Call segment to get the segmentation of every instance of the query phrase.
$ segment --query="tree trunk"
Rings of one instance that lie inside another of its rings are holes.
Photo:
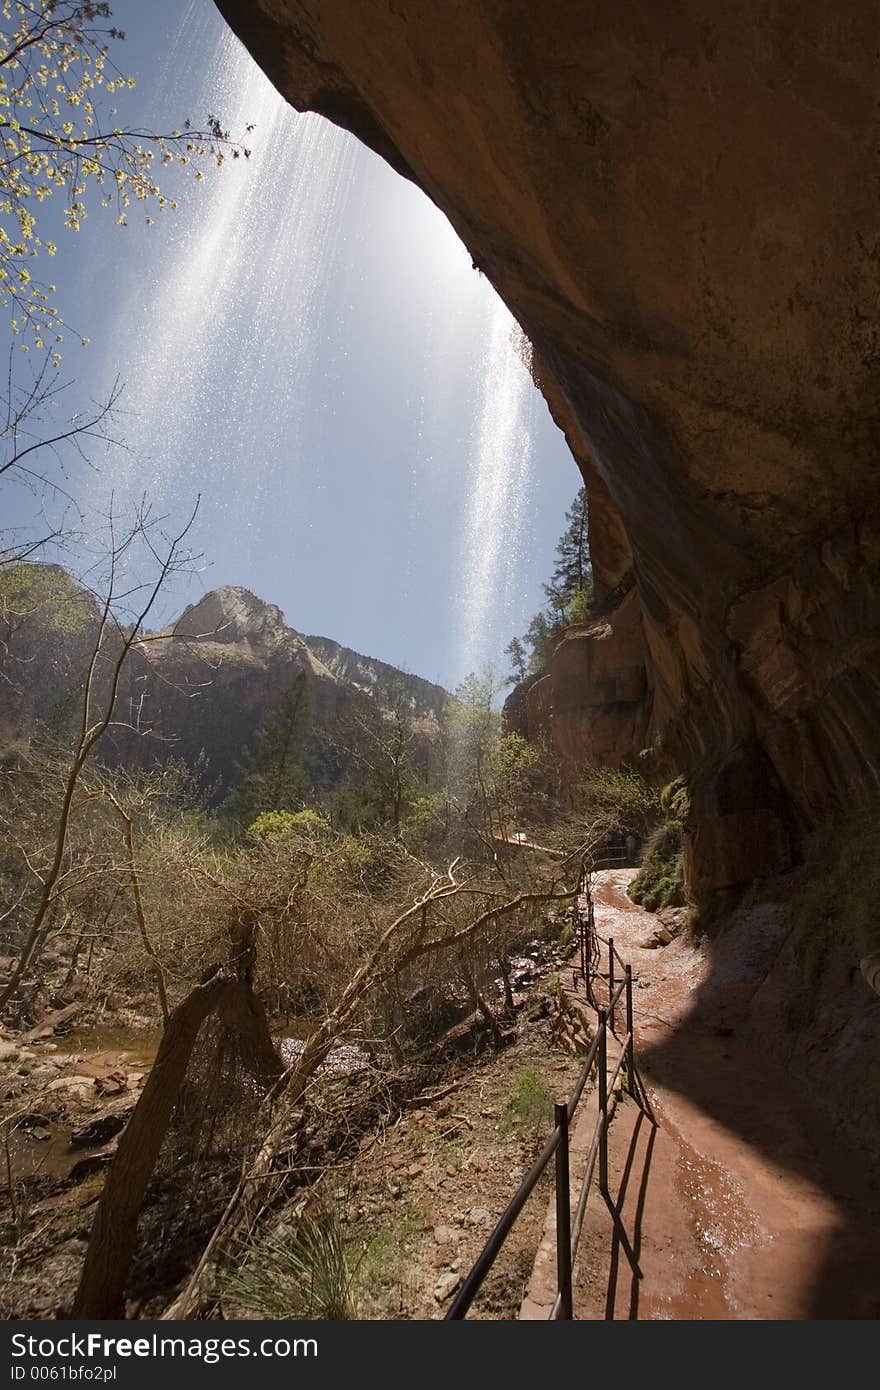
[[[202,1023],[215,1009],[225,1024],[239,1036],[243,1064],[264,1083],[272,1084],[284,1073],[284,1066],[274,1046],[264,1010],[248,981],[231,975],[226,970],[195,989],[178,1005],[167,1021],[158,1053],[141,1096],[121,1137],[98,1206],[72,1316],[111,1319],[121,1312],[127,1275],[136,1244],[138,1219],[142,1201],[156,1164]]]
[[[473,1007],[480,1014],[490,1031],[495,1049],[500,1050],[503,1044],[503,1039],[500,1028],[493,1012],[478,987],[474,976],[467,963],[462,960],[460,968],[463,980]]]
[[[506,951],[500,951],[498,959],[499,966],[502,979],[506,1011],[510,1015],[515,1014],[515,1006],[511,981],[510,961]]]
[[[193,989],[169,1016],[153,1067],[129,1122],[122,1134],[98,1204],[71,1316],[81,1319],[105,1319],[119,1317],[123,1312],[125,1283],[136,1243],[138,1219],[142,1201],[156,1164],[202,1023],[237,982],[225,971]]]
[[[219,1005],[219,1015],[224,1024],[238,1034],[241,1060],[244,1066],[262,1082],[271,1084],[281,1076],[285,1069],[271,1036],[264,1008],[248,981],[238,981],[237,987],[224,996]]]

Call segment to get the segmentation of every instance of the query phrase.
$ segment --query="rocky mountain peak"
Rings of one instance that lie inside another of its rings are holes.
[[[265,602],[242,586],[223,585],[210,591],[198,602],[187,607],[174,625],[175,636],[190,638],[200,638],[224,645],[245,642],[255,645],[268,645],[293,638],[299,640],[287,624],[284,613],[277,605]]]

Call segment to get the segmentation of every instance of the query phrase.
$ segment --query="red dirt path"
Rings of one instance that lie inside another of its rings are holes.
[[[860,1318],[880,1315],[880,1273],[877,1262],[880,1204],[875,1179],[812,1112],[808,1100],[793,1093],[789,1080],[737,1027],[737,1016],[763,973],[753,958],[726,959],[718,947],[698,948],[681,938],[660,949],[644,949],[657,921],[625,896],[633,870],[616,870],[597,875],[596,916],[600,936],[613,936],[621,956],[632,964],[638,1065],[658,1124],[654,1128],[630,1099],[619,1105],[609,1136],[611,1192],[619,1211],[620,1239],[598,1192],[591,1195],[576,1273],[575,1316],[581,1318],[699,1319]],[[592,1128],[592,1106],[583,1119]]]

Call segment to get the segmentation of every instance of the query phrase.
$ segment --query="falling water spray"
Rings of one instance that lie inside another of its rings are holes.
[[[502,301],[493,294],[489,310],[479,409],[472,441],[470,480],[463,534],[462,581],[460,592],[459,667],[463,672],[476,670],[499,658],[498,640],[520,607],[513,587],[526,521],[526,506],[532,473],[533,391],[529,371],[516,347],[517,326]]]
[[[274,479],[263,463],[282,454],[292,469],[298,463],[300,433],[309,405],[307,387],[309,356],[321,321],[327,282],[338,251],[357,148],[353,140],[319,117],[296,113],[281,98],[230,31],[222,33],[195,105],[223,111],[223,122],[234,134],[253,124],[253,157],[214,173],[189,195],[176,215],[170,241],[151,249],[152,261],[120,309],[118,329],[108,335],[110,342],[132,341],[131,325],[139,327],[125,364],[128,443],[132,452],[128,479],[115,478],[116,485],[147,492],[163,507],[204,490],[206,479],[215,493],[234,492],[237,525],[244,540]],[[223,489],[232,470],[250,472],[247,489]],[[199,449],[182,455],[178,442],[196,433]],[[214,496],[211,505],[222,508],[222,496]],[[256,439],[262,458],[253,456]]]
[[[186,95],[192,113],[217,112],[234,136],[253,124],[253,154],[188,187],[179,211],[143,237],[139,274],[127,276],[112,321],[100,335],[109,348],[102,376],[124,378],[128,456],[92,482],[94,503],[113,487],[118,500],[146,495],[159,512],[177,513],[201,493],[200,536],[225,581],[232,571],[250,584],[286,565],[290,583],[321,585],[321,564],[356,564],[360,536],[317,532],[333,525],[331,497],[349,469],[384,469],[381,429],[391,417],[412,416],[412,436],[395,426],[408,477],[407,495],[386,518],[377,512],[366,525],[387,524],[396,592],[372,597],[360,583],[349,604],[386,608],[398,625],[419,620],[407,607],[407,589],[423,597],[433,583],[427,564],[442,565],[450,612],[437,613],[437,673],[457,679],[495,659],[522,620],[531,536],[527,527],[535,393],[513,341],[514,321],[487,281],[480,278],[445,219],[351,136],[315,115],[297,113],[284,101],[210,7],[198,3],[186,12],[156,93],[156,125],[187,83],[188,53],[206,54],[200,91]],[[365,404],[358,352],[371,352],[388,369]],[[425,545],[425,529],[438,519],[449,535],[442,558]],[[365,333],[364,313],[384,319],[384,339]],[[395,368],[405,359],[410,391],[398,392]],[[406,649],[409,633],[388,644]]]

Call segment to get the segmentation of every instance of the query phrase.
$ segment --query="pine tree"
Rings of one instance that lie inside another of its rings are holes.
[[[264,716],[256,734],[253,747],[245,750],[239,768],[239,782],[227,798],[226,809],[228,815],[246,828],[262,811],[300,811],[308,795],[309,781],[304,765],[310,739],[313,710],[312,690],[306,672],[300,672],[277,705]]]
[[[550,582],[543,586],[547,602],[544,609],[535,615],[525,636],[525,642],[530,649],[527,674],[537,674],[545,668],[548,643],[551,637],[571,624],[588,621],[593,603],[594,591],[588,532],[588,505],[586,489],[581,487],[566,514],[567,526],[556,547],[556,564]],[[505,651],[513,657],[512,642]]]
[[[505,654],[510,657],[512,670],[505,683],[515,685],[525,680],[528,673],[528,659],[524,644],[518,637],[514,636],[511,641],[505,649]]]
[[[566,610],[579,592],[592,591],[592,571],[589,552],[588,519],[588,506],[586,489],[581,487],[566,514],[567,527],[559,541],[556,549],[557,561],[550,583],[544,589],[552,603]]]
[[[539,612],[533,618],[524,639],[531,649],[528,668],[528,674],[532,675],[537,674],[543,670],[546,663],[547,645],[555,629],[544,612]]]

